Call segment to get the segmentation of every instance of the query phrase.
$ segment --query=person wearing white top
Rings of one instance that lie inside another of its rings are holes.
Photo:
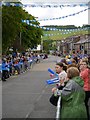
[[[56,87],[52,88],[52,93],[53,93],[49,100],[51,104],[55,105],[56,106],[57,106],[58,98],[60,97],[57,96],[56,98],[55,95],[56,90],[60,89],[58,90],[60,90],[61,88],[62,90],[65,85],[66,80],[67,76],[67,75],[66,71],[65,73],[66,67],[62,62],[58,62],[60,63],[56,63],[55,68],[57,75],[58,73],[59,80],[60,82],[56,84]],[[65,67],[65,71],[64,69]]]

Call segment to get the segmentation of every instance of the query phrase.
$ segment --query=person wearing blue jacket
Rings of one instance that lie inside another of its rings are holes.
[[[5,60],[3,60],[2,63],[2,81],[6,81],[6,80],[9,76],[8,72],[9,70],[8,65],[7,65]]]

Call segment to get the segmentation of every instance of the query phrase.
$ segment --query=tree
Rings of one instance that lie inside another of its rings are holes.
[[[22,7],[10,6],[2,6],[2,46],[3,52],[7,51],[9,49],[7,48],[14,47],[16,49],[21,50],[23,50],[18,48],[22,48],[27,49],[29,47],[33,47],[33,45],[38,45],[36,44],[40,43],[41,40],[42,30],[39,28],[34,27],[22,22],[22,20],[27,20],[25,19],[31,20],[35,20],[35,17],[29,14],[24,9],[23,11]],[[37,21],[33,23],[36,25],[39,25],[39,22]],[[22,41],[20,46],[20,32],[21,34],[21,39]]]

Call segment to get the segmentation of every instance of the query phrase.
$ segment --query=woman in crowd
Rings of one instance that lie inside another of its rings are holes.
[[[67,67],[67,66],[63,64],[65,63],[60,62],[58,63],[56,63],[55,68],[55,70],[59,77],[60,83],[64,82],[66,80],[67,74],[65,71],[66,71]]]
[[[58,75],[60,82],[61,83],[57,83],[56,86],[57,87],[52,88],[52,89],[53,94],[55,90],[58,89],[62,89],[64,87],[67,75],[66,71],[65,73],[66,67],[67,66],[63,66],[65,65],[61,62],[57,63],[56,62],[55,69],[55,70]],[[54,93],[50,98],[50,103],[51,103],[56,106],[57,106],[57,103],[59,96],[55,96]]]
[[[85,93],[86,97],[85,95],[85,103],[87,111],[88,119],[89,120],[90,120],[89,110],[88,101],[89,103],[90,93],[90,69],[88,67],[88,61],[85,59],[81,59],[80,62],[80,68],[79,66],[80,71],[80,75],[84,81],[84,88],[83,86]]]
[[[69,118],[74,119],[74,118],[80,120],[84,118],[88,118],[87,117],[86,109],[84,101],[85,97],[85,93],[83,89],[84,82],[83,81],[79,75],[79,71],[78,68],[74,67],[71,67],[67,69],[67,79],[68,81],[64,88],[63,87],[62,91],[58,90],[58,91],[55,90],[54,92],[56,95],[56,91],[57,93],[57,95],[61,96],[61,104],[60,113],[60,117],[61,119],[59,120],[63,120],[64,118],[71,119]]]

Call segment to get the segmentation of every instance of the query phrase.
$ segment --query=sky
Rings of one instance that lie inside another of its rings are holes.
[[[69,25],[82,26],[84,24],[88,24],[88,13],[90,10],[86,10],[86,11],[80,13],[73,16],[69,16],[66,18],[62,18],[62,16],[64,16],[79,12],[79,11],[89,8],[86,6],[80,7],[79,5],[75,7],[60,7],[62,8],[58,7],[57,8],[53,7],[49,8],[49,7],[44,8],[42,7],[28,7],[30,6],[25,7],[25,10],[29,12],[28,13],[38,18],[36,19],[38,20],[42,20],[44,21],[38,21],[40,22],[40,26],[49,25]],[[71,2],[64,3],[66,2],[60,3],[62,2],[55,2],[57,1],[49,3],[47,2],[29,2],[27,1],[26,3],[26,0],[25,1],[23,0],[22,3],[25,4],[30,5],[28,4],[38,5],[36,6],[41,5],[49,5],[53,6],[51,5],[69,4],[76,4],[74,3],[69,3]],[[54,18],[58,18],[61,17],[61,19],[50,20],[51,17],[51,19]],[[49,19],[47,20],[43,20],[44,19]],[[82,1],[79,3],[83,3]],[[77,4],[79,4],[78,2]]]

